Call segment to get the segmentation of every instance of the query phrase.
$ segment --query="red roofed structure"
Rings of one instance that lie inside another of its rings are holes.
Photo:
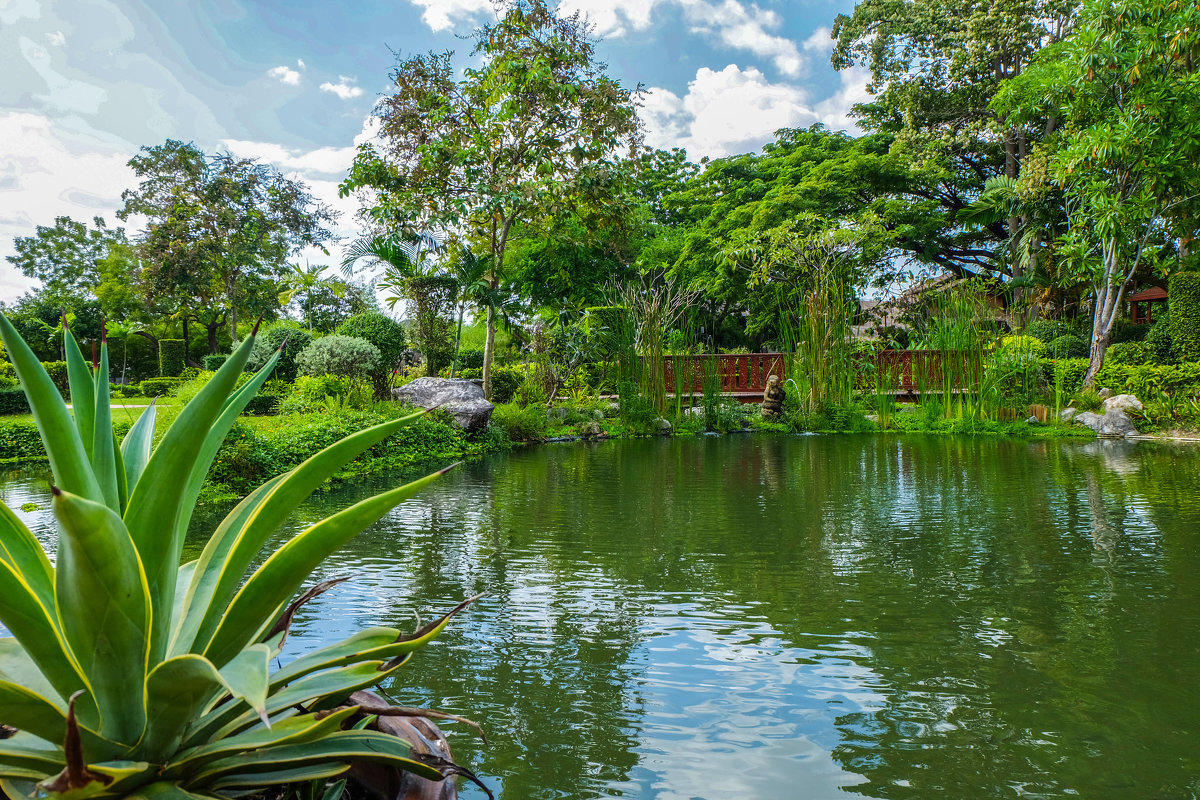
[[[1168,299],[1168,292],[1160,287],[1153,287],[1131,295],[1127,298],[1130,304],[1131,321],[1135,324],[1149,324],[1153,322],[1153,306],[1157,303],[1165,303]],[[1142,313],[1143,304],[1145,313]]]

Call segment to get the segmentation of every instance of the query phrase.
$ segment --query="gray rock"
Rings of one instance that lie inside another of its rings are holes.
[[[1098,393],[1098,397],[1102,400],[1106,400],[1113,396],[1112,390],[1108,388],[1101,388]]]
[[[1142,411],[1144,406],[1134,395],[1128,394],[1122,394],[1110,397],[1104,401],[1104,409],[1107,411],[1118,411],[1127,412],[1131,410]]]
[[[879,419],[879,414],[869,413],[864,415],[867,420],[873,423],[878,423]]]
[[[568,410],[563,407],[553,407],[548,410],[547,417],[552,422],[556,422],[561,423],[568,416]]]
[[[1102,437],[1123,437],[1136,434],[1137,432],[1132,420],[1121,411],[1113,410],[1101,415],[1090,412],[1081,413],[1074,417],[1074,422],[1089,428]]]
[[[1069,422],[1079,414],[1078,410],[1074,408],[1068,408],[1060,411],[1058,416],[1060,421]]]
[[[420,408],[429,409],[440,407],[448,412],[458,426],[466,430],[475,430],[484,428],[489,424],[494,406],[484,399],[482,388],[469,380],[452,380],[434,377],[421,377],[392,391],[395,398]]]
[[[1026,418],[1026,423],[1032,425],[1040,425],[1041,422],[1036,415],[1031,415],[1027,420]]]
[[[685,409],[683,413],[687,416],[704,416],[705,412],[703,406],[693,406]]]
[[[653,420],[652,425],[655,431],[659,435],[669,435],[671,432],[673,427],[670,421],[660,417]]]
[[[586,424],[583,429],[583,434],[584,438],[594,439],[603,435],[603,430],[598,421],[593,421]]]

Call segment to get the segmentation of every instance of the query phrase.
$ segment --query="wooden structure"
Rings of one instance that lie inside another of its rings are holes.
[[[1129,296],[1131,323],[1136,324],[1149,324],[1153,322],[1153,308],[1156,304],[1168,302],[1168,292],[1160,287],[1153,287]],[[1141,312],[1144,305],[1144,314]]]
[[[770,375],[775,373],[782,382],[784,378],[785,355],[781,353],[756,353],[748,354],[690,355],[664,356],[664,376],[667,393],[673,395],[678,387],[684,394],[702,395],[704,376],[714,370],[719,377],[721,394],[748,403],[761,401]]]

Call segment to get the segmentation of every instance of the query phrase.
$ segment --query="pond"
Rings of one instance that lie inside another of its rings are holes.
[[[1186,446],[1119,442],[1032,443],[990,438],[749,435],[548,445],[464,465],[360,537],[313,577],[353,576],[301,612],[285,658],[376,623],[408,628],[476,592],[490,593],[417,657],[389,693],[399,703],[429,706],[472,717],[490,732],[484,747],[463,726],[448,724],[457,759],[475,768],[501,798],[802,798],[1193,797],[1200,791],[1200,451]],[[389,475],[321,495],[300,512],[292,528],[410,476]],[[10,474],[0,493],[10,506],[46,501],[44,478]],[[54,533],[45,511],[21,514],[48,540]],[[216,524],[212,513],[196,521],[199,530]]]

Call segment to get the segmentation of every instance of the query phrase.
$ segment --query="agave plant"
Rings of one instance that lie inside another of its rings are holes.
[[[351,721],[362,717],[361,709],[343,704],[348,696],[388,679],[460,609],[407,636],[394,628],[374,627],[272,669],[296,609],[328,586],[322,583],[293,601],[304,581],[327,556],[442,472],[356,503],[297,534],[251,569],[268,538],[308,495],[344,464],[409,423],[415,414],[352,434],[255,490],[233,509],[214,532],[197,560],[180,565],[184,539],[202,483],[227,431],[270,374],[279,353],[242,387],[235,386],[253,346],[253,334],[226,362],[154,446],[155,408],[151,405],[117,445],[110,419],[107,345],[101,347],[98,370],[87,363],[69,330],[63,331],[73,410],[67,407],[37,359],[6,318],[0,315],[0,334],[30,402],[53,471],[53,507],[60,529],[54,562],[14,512],[0,504],[0,621],[13,635],[0,641],[0,722],[18,731],[0,742],[0,788],[12,798],[30,795],[70,798],[228,796],[275,785],[328,778],[359,762],[384,763],[436,781],[460,770],[452,764],[414,756],[407,742]]]

